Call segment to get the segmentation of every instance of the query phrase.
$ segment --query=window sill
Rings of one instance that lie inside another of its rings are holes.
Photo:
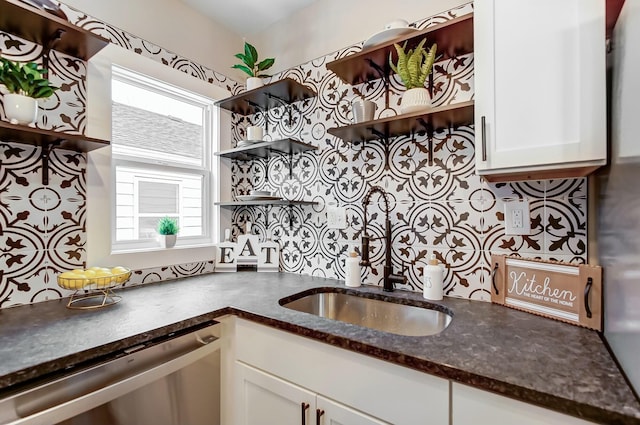
[[[180,251],[192,249],[207,248],[212,248],[217,245],[213,243],[204,243],[200,244],[186,245],[181,246],[177,245],[171,248],[164,248],[160,246],[137,248],[111,249],[111,255],[130,254],[134,254],[152,252],[159,252],[174,251],[178,250]]]

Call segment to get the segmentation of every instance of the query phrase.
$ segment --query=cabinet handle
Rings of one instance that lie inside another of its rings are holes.
[[[325,413],[324,410],[318,409],[316,409],[316,425],[320,425],[320,422],[321,418],[324,414]]]
[[[306,413],[307,409],[311,406],[307,403],[303,402],[301,404],[301,423],[302,425],[306,425]]]
[[[481,128],[482,148],[482,161],[486,161],[487,159],[486,146],[486,117],[482,115],[481,120]]]
[[[499,264],[496,262],[494,267],[491,273],[492,286],[493,286],[496,295],[499,295],[499,291],[497,286],[496,283],[496,273],[499,267]]]
[[[584,292],[584,305],[586,313],[587,318],[592,318],[592,312],[590,308],[589,297],[590,292],[593,284],[593,279],[590,277],[588,277],[586,286]]]

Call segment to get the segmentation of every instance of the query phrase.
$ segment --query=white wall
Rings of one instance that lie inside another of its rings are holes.
[[[232,78],[238,79],[231,67],[237,60],[232,56],[242,49],[243,41],[241,37],[197,12],[178,0],[109,0],[105,1],[89,0],[63,0],[62,2],[91,16],[144,39]]]
[[[247,40],[257,47],[261,57],[276,57],[276,65],[268,72],[276,73],[304,63],[366,39],[383,28],[386,23],[394,19],[401,18],[411,22],[431,16],[469,2],[468,0],[349,0],[318,0],[311,5],[298,11],[263,31],[247,36]],[[233,55],[242,50],[243,35],[235,33],[203,15],[199,14],[180,0],[62,0],[68,5],[119,28],[197,62],[238,81],[244,81],[246,74],[229,68],[238,61]]]
[[[367,39],[373,34],[384,28],[385,23],[400,18],[413,22],[470,2],[468,0],[319,0],[259,33],[250,36],[246,39],[256,46],[262,57],[276,57],[276,64],[269,72],[274,73],[288,69]]]

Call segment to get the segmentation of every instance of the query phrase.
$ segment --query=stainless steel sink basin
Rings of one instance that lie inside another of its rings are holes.
[[[426,336],[440,333],[451,323],[452,316],[444,312],[438,311],[433,309],[368,298],[353,294],[334,292],[322,292],[307,295],[287,302],[281,303],[283,307],[335,320],[399,335],[410,336]]]

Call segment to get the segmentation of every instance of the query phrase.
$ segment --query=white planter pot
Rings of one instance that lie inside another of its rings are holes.
[[[246,89],[247,91],[255,89],[255,88],[262,87],[264,84],[262,79],[258,77],[248,77],[246,81]]]
[[[424,88],[413,88],[408,90],[403,94],[400,105],[401,114],[413,113],[428,110],[431,106],[431,100],[428,89]]]
[[[18,94],[4,94],[4,106],[5,114],[12,124],[19,124],[26,125],[34,123],[37,119],[38,105],[37,100],[30,97]]]
[[[158,237],[162,248],[172,248],[176,245],[177,235],[159,235]]]

